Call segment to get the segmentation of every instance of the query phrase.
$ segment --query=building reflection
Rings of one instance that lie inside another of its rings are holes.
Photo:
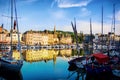
[[[55,57],[58,55],[59,51],[51,50],[53,49],[49,50],[45,49],[40,49],[42,50],[26,50],[23,54],[25,61],[32,62],[39,61],[43,61],[47,62],[49,60],[53,60],[51,59],[56,60]]]
[[[54,64],[56,63],[56,59],[58,56],[65,57],[70,57],[72,52],[72,50],[71,49],[57,50],[53,49],[49,50],[45,49],[40,49],[42,50],[27,50],[23,52],[23,56],[25,61],[30,62],[43,61],[48,62],[46,61],[53,60]]]
[[[14,58],[16,60],[20,60],[21,59],[21,55],[19,51],[17,50],[13,50],[12,58]],[[11,55],[7,53],[9,53],[9,50],[3,50],[1,51],[0,52],[0,57],[8,55]]]
[[[60,55],[63,57],[71,57],[72,51],[72,49],[61,49],[60,51]]]
[[[18,50],[14,50],[12,56],[14,59],[19,60],[21,59],[21,55],[19,51]]]
[[[79,54],[77,52],[76,50],[70,49],[59,49],[61,50],[55,49],[48,49],[50,50],[46,49],[35,50],[31,49],[33,50],[26,50],[22,51],[22,55],[24,60],[28,62],[44,61],[46,62],[50,60],[53,60],[55,64],[56,60],[56,57],[59,57],[57,56],[62,57],[68,59],[72,56],[75,56]],[[21,55],[18,50],[14,50],[13,53],[12,57],[17,60],[20,60],[21,59]],[[79,55],[81,56],[83,56],[84,51],[82,50],[80,50],[80,54]]]

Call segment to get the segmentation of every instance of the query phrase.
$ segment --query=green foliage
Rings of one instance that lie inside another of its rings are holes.
[[[64,35],[66,37],[68,35],[70,35],[71,36],[73,41],[72,40],[73,43],[76,42],[75,36],[73,32],[65,31],[56,30],[58,31],[55,31],[59,33],[59,36]],[[83,42],[84,37],[83,33],[78,33],[78,42],[81,43]]]

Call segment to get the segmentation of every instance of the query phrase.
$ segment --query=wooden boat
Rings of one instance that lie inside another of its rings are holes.
[[[115,55],[111,57],[110,62],[112,69],[112,71],[113,75],[120,78],[120,55],[118,56],[119,55]]]
[[[78,57],[73,59],[72,58],[69,62],[68,60],[69,65],[74,66],[75,68],[75,66],[79,68],[86,68],[84,67],[86,64],[86,57]]]
[[[94,53],[92,54],[90,59],[91,59],[92,62],[87,64],[86,63],[85,69],[86,67],[86,73],[91,76],[96,77],[98,77],[98,79],[102,77],[103,77],[105,76],[101,74],[112,75],[112,69],[110,65],[109,64],[109,60],[110,60],[109,56],[104,54],[105,53],[101,53],[103,52],[103,47],[104,49],[103,44],[103,37],[102,38],[101,42],[101,46],[100,47],[102,52]],[[102,27],[101,31],[102,29],[101,35],[102,37],[103,36],[103,9],[103,5],[102,8],[102,22],[101,20],[102,24],[101,27]],[[109,80],[107,79],[106,79],[104,80]]]
[[[14,60],[16,59],[5,57],[1,57],[3,58],[0,58],[1,67],[7,68],[8,70],[12,70],[18,72],[19,72],[23,64],[23,61],[19,60]]]
[[[89,76],[97,78],[101,78],[104,77],[104,79],[107,78],[106,80],[108,80],[109,76],[111,77],[112,75],[112,69],[110,65],[109,64],[109,56],[106,55],[102,53],[94,53],[96,54],[92,54],[91,59],[92,63],[88,63],[85,67],[86,69],[86,74]]]
[[[110,43],[109,47],[110,53],[109,54],[111,59],[109,60],[113,63],[111,63],[112,65],[112,69],[113,75],[120,78],[120,55],[119,48],[117,48],[117,44],[115,42],[115,38],[114,36],[113,43],[113,44]],[[117,4],[113,4],[113,18],[114,24],[113,28],[114,26],[113,31],[115,37],[115,5]],[[119,46],[119,45],[118,44],[118,46]]]
[[[71,61],[68,61],[69,64],[73,66],[75,66],[79,68],[84,68],[84,64],[87,64],[83,61],[85,61],[86,57],[81,56],[83,57],[81,57],[79,56],[75,58],[70,60]],[[74,25],[72,21],[71,23],[74,33],[76,40],[76,46],[77,51],[78,55],[80,51],[80,46],[79,46],[77,33],[76,26],[76,20],[74,18]]]
[[[88,63],[85,67],[86,69],[86,73],[90,78],[90,76],[101,80],[100,78],[102,78],[102,77],[106,80],[108,80],[115,77],[115,78],[118,77],[120,78],[120,57],[119,60],[117,56],[112,57],[112,58],[102,53],[95,53],[94,55],[93,53],[91,57],[92,63]]]

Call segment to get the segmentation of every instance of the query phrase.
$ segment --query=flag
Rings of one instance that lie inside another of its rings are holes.
[[[14,28],[13,28],[15,31],[16,27],[16,20],[14,20]]]

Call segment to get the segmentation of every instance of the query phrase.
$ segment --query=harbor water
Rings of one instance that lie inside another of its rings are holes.
[[[73,49],[63,49],[59,50],[51,49],[50,50],[46,49],[42,49],[40,50],[23,50],[22,53],[23,61],[24,59],[23,65],[20,71],[21,72],[13,72],[9,70],[5,69],[0,69],[0,79],[3,80],[86,80],[86,74],[81,70],[69,70],[70,66],[69,67],[68,61],[74,57],[77,57],[78,55],[77,51]],[[84,56],[90,54],[90,51],[88,50],[80,50],[79,56]],[[14,52],[14,58],[18,59],[20,58],[19,54],[15,51]]]
[[[7,78],[15,80],[76,80],[77,76],[77,72],[70,71],[68,70],[69,66],[68,61],[69,60],[74,56],[77,56],[77,52],[76,50],[68,49],[54,50],[56,49],[46,50],[48,49],[44,49],[40,50],[24,50],[22,51],[22,55],[24,60],[23,65],[19,73],[12,72],[8,70],[4,69],[6,70],[1,69],[0,72],[0,76],[2,80],[3,77],[3,80],[5,79],[6,80]],[[15,50],[13,53],[14,58],[19,59],[20,56],[19,55]],[[11,75],[13,74],[19,74],[17,75]],[[81,80],[81,77],[78,78]],[[10,74],[7,73],[11,72],[10,73]],[[82,52],[81,54],[83,54]]]

